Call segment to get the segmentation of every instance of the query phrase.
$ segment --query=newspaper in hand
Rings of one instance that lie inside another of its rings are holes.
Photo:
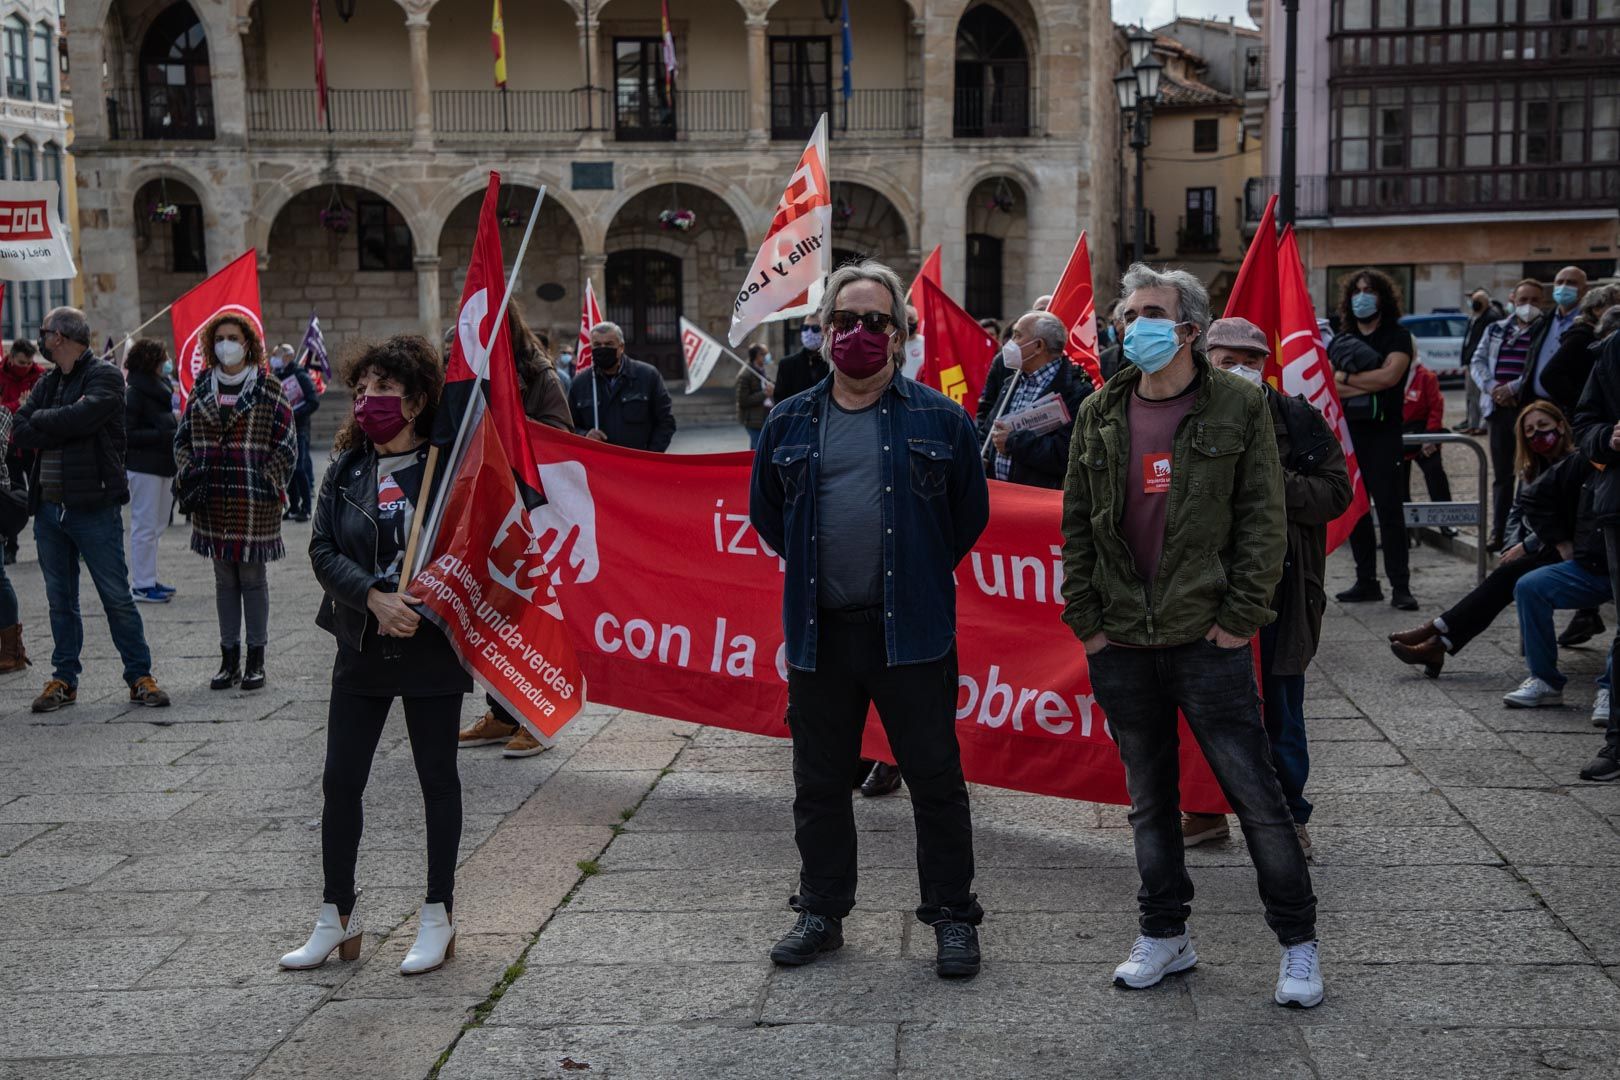
[[[1063,399],[1055,393],[1048,393],[1034,402],[1030,407],[1017,413],[1004,415],[998,423],[1009,431],[1026,431],[1037,435],[1049,433],[1069,423],[1072,417]]]

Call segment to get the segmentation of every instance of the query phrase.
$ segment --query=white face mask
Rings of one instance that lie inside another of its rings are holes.
[[[1016,341],[1010,339],[1003,344],[1001,351],[1001,361],[1004,367],[1009,370],[1018,370],[1022,368],[1024,361],[1023,349]]]
[[[1538,313],[1538,310],[1535,305],[1528,303],[1523,303],[1515,307],[1514,312],[1516,316],[1520,321],[1528,323],[1533,320]]]
[[[1259,370],[1250,367],[1244,364],[1239,364],[1224,370],[1256,385],[1263,385],[1263,373]]]
[[[242,363],[245,355],[245,349],[241,343],[229,340],[217,340],[214,347],[215,355],[220,363],[228,367],[234,367]]]

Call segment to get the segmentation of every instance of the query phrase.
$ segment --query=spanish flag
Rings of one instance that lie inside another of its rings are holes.
[[[504,89],[507,81],[506,58],[506,48],[501,0],[493,0],[491,43],[494,59],[494,79],[497,87]]]

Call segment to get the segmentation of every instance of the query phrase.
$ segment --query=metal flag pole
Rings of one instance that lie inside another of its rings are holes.
[[[1021,367],[1015,369],[1005,394],[1002,398],[994,415],[981,448],[981,458],[985,457],[988,453],[993,436],[994,426],[1001,418],[1016,388],[1023,371]]]

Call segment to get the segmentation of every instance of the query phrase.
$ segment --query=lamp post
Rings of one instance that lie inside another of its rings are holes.
[[[1136,151],[1135,192],[1135,221],[1133,245],[1133,262],[1141,262],[1145,255],[1147,215],[1144,199],[1144,151],[1150,143],[1152,110],[1157,98],[1164,64],[1153,55],[1154,35],[1138,25],[1127,34],[1131,64],[1119,72],[1114,79],[1119,107],[1129,122],[1131,135],[1130,144]]]
[[[1285,226],[1294,222],[1296,211],[1297,162],[1296,158],[1297,100],[1297,36],[1298,0],[1282,0],[1285,16],[1285,36],[1283,105],[1280,146],[1279,213],[1279,226]]]

